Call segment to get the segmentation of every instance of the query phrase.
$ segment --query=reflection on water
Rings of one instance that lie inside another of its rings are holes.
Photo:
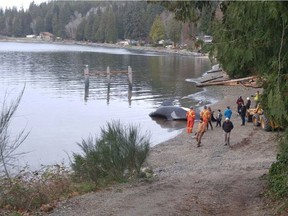
[[[177,121],[173,120],[167,120],[163,118],[152,117],[151,119],[156,122],[156,123],[160,125],[161,128],[168,129],[168,131],[178,130],[182,129],[186,127],[186,121],[181,120]]]
[[[0,42],[0,77],[0,98],[2,102],[5,91],[9,91],[9,97],[15,98],[26,83],[26,88],[20,106],[12,125],[13,131],[19,131],[26,127],[31,133],[20,150],[31,152],[18,163],[41,164],[49,164],[58,162],[62,160],[67,160],[67,155],[80,150],[76,144],[91,135],[98,136],[102,127],[112,120],[118,120],[122,123],[139,125],[141,130],[151,132],[151,145],[153,146],[175,136],[181,132],[185,126],[185,122],[153,120],[148,115],[166,100],[172,100],[175,105],[187,107],[198,104],[200,98],[205,97],[205,100],[209,100],[194,83],[184,80],[196,78],[211,68],[210,60],[203,58],[195,58],[187,56],[168,55],[140,52],[123,49],[119,49],[66,45],[37,44]],[[107,74],[84,77],[84,70],[88,64],[91,71],[106,71],[108,66],[113,71],[122,71],[131,66],[133,72],[132,87],[130,89],[127,74],[113,74],[107,81]]]

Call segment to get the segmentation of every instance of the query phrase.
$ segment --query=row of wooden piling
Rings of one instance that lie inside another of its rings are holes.
[[[86,65],[84,69],[85,82],[89,83],[89,76],[94,75],[105,75],[106,73],[108,83],[110,83],[112,73],[113,74],[123,74],[127,73],[128,75],[128,79],[129,89],[132,90],[132,69],[129,65],[128,68],[128,70],[125,70],[111,71],[109,65],[106,70],[107,71],[90,71],[88,65]]]
[[[84,69],[85,85],[85,93],[84,98],[85,102],[88,98],[89,92],[89,78],[90,76],[101,75],[106,75],[107,77],[108,86],[107,99],[107,103],[109,103],[110,85],[111,75],[114,74],[123,74],[127,73],[128,75],[128,82],[129,86],[128,93],[128,97],[129,105],[131,105],[132,89],[132,69],[129,65],[128,68],[128,70],[124,70],[120,71],[121,70],[115,71],[111,71],[109,65],[106,70],[107,71],[96,71],[90,70],[88,65],[86,65]]]

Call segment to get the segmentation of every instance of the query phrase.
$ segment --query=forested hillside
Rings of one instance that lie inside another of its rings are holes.
[[[150,42],[156,43],[160,40],[169,39],[178,44],[187,40],[195,38],[195,34],[206,34],[210,32],[211,14],[214,12],[209,9],[205,13],[210,15],[198,20],[198,28],[190,28],[191,22],[179,22],[174,19],[174,15],[159,4],[152,4],[145,1],[55,1],[38,5],[32,3],[27,11],[8,8],[4,10],[0,9],[0,35],[12,37],[24,37],[28,35],[38,35],[42,32],[48,32],[53,34],[57,39],[65,39],[82,40],[103,43],[114,43],[119,40],[128,39],[137,41]]]

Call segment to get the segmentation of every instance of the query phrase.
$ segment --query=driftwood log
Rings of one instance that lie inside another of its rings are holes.
[[[207,71],[208,74],[213,73],[222,72],[222,69],[218,69],[220,70],[213,70]]]
[[[223,78],[223,74],[222,76],[213,77],[213,78],[202,81],[201,82],[201,83],[205,83],[216,80],[217,79]]]
[[[252,76],[248,77],[236,79],[233,79],[221,81],[215,81],[215,79],[213,78],[209,80],[203,81],[200,83],[196,84],[197,87],[201,87],[210,86],[220,85],[233,86],[241,84],[242,85],[246,87],[252,87],[257,88],[259,87],[256,82],[257,77],[255,76]]]

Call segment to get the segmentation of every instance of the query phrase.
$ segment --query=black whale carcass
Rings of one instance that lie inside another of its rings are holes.
[[[164,118],[168,120],[187,120],[186,115],[186,114],[189,109],[189,108],[173,106],[161,106],[155,111],[150,113],[149,116],[152,117]]]

